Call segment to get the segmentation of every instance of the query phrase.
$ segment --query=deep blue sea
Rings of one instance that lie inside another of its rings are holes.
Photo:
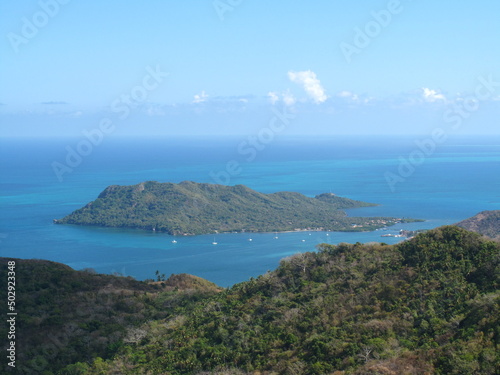
[[[289,138],[275,140],[251,152],[248,145],[237,151],[246,138],[223,138],[106,139],[87,153],[76,166],[59,181],[51,166],[53,162],[65,163],[69,148],[76,150],[83,137],[72,139],[4,139],[0,141],[0,221],[0,256],[46,259],[64,263],[76,269],[91,268],[103,273],[119,273],[139,279],[153,278],[156,270],[167,275],[174,273],[189,273],[203,277],[222,286],[228,286],[274,269],[282,258],[298,252],[313,251],[318,243],[361,242],[382,241],[388,243],[398,242],[399,238],[380,238],[383,233],[395,233],[403,228],[432,228],[462,220],[484,210],[500,209],[500,139],[475,137],[451,139],[423,158],[414,142],[425,137],[390,138],[384,137]],[[365,233],[328,233],[320,232],[280,233],[277,240],[274,233],[251,234],[252,242],[247,234],[217,234],[215,246],[212,235],[175,238],[177,243],[172,243],[173,237],[164,234],[132,230],[54,225],[52,220],[66,215],[96,198],[107,186],[135,184],[143,181],[178,182],[185,180],[215,183],[214,174],[230,185],[243,184],[260,192],[295,191],[310,196],[328,192],[354,199],[377,203],[379,207],[350,210],[349,215],[413,217],[427,220],[422,223],[398,225],[390,230]],[[387,171],[401,178],[392,192],[385,178]],[[413,154],[414,170],[403,169],[403,175],[398,174],[398,167]],[[238,174],[225,179],[228,163],[239,162]]]

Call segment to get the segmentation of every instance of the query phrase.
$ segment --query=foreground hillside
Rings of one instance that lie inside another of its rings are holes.
[[[98,274],[91,270],[83,271],[76,271],[63,264],[40,260],[27,260],[8,258],[0,258],[0,278],[7,281],[8,261],[15,261],[14,269],[16,280],[16,332],[17,360],[15,369],[5,366],[3,360],[1,374],[6,368],[17,374],[38,374],[51,375],[72,362],[90,361],[97,356],[107,358],[113,355],[124,343],[134,341],[141,337],[144,333],[139,327],[147,321],[167,318],[176,314],[176,309],[190,304],[220,291],[214,284],[194,276],[186,275],[172,275],[168,280],[147,283],[130,278]],[[6,325],[2,324],[0,330],[0,337],[7,338]],[[2,301],[7,301],[6,288],[2,288],[0,295]],[[157,276],[161,280],[165,277]]]
[[[489,237],[493,239],[500,240],[500,210],[496,210],[494,211],[484,211],[470,218],[460,222],[455,225],[463,228]]]
[[[193,304],[177,309],[176,315],[145,323],[141,328],[145,333],[141,339],[121,347],[113,360],[96,359],[92,364],[80,363],[68,367],[63,374],[305,374],[498,374],[500,364],[500,244],[485,240],[478,235],[454,226],[448,226],[429,231],[399,245],[369,244],[320,245],[318,253],[299,254],[283,260],[278,269]]]
[[[54,221],[59,224],[73,224],[136,228],[166,232],[170,234],[205,234],[236,231],[258,232],[289,231],[308,228],[320,228],[339,231],[350,230],[371,230],[401,222],[401,219],[389,218],[357,218],[347,217],[343,209],[370,206],[374,204],[351,200],[330,194],[322,194],[314,198],[310,198],[298,193],[284,192],[265,194],[254,191],[242,185],[230,186],[197,183],[186,181],[178,184],[154,182],[150,181],[131,186],[111,186],[105,189],[96,200],[60,220]]]

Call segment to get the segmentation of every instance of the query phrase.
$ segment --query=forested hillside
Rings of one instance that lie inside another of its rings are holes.
[[[0,258],[0,279],[7,280],[8,261],[14,261],[15,283],[16,338],[17,354],[16,368],[9,368],[14,373],[25,375],[38,374],[53,374],[70,363],[81,361],[91,361],[97,356],[105,358],[112,357],[122,345],[139,340],[145,333],[140,326],[148,321],[162,319],[175,316],[177,309],[183,309],[201,299],[214,294],[222,290],[212,283],[197,277],[188,275],[173,275],[166,280],[160,274],[156,278],[164,281],[143,282],[127,277],[97,274],[93,270],[76,271],[65,265],[49,261]],[[7,338],[7,324],[2,324],[0,328],[0,337]],[[0,295],[2,301],[7,301],[6,288],[2,288]],[[1,374],[10,367],[2,366]]]
[[[146,334],[138,341],[121,347],[113,360],[96,359],[92,364],[82,363],[69,366],[64,374],[253,374],[497,374],[500,364],[500,245],[458,227],[448,226],[429,231],[399,245],[371,244],[320,245],[319,252],[300,254],[284,259],[278,269],[178,310],[175,315],[146,323],[141,328]]]
[[[495,211],[484,211],[472,217],[458,223],[456,225],[468,230],[473,231],[497,240],[500,240],[500,209]]]

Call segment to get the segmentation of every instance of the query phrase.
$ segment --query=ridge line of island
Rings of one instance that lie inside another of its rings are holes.
[[[379,206],[375,204],[340,197],[332,193],[323,193],[312,198],[296,192],[261,193],[242,185],[230,186],[184,181],[180,183],[160,183],[151,180],[134,185],[123,186],[115,185],[108,186],[95,200],[61,219],[54,219],[54,223],[122,228],[139,229],[176,235],[195,235],[234,232],[243,233],[272,232],[327,231],[363,232],[386,228],[395,224],[425,221],[420,219],[388,217],[349,217],[343,209]]]

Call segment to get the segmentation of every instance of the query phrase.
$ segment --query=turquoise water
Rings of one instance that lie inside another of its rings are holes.
[[[379,237],[403,228],[431,228],[456,222],[484,210],[500,209],[500,140],[488,138],[458,139],[442,145],[392,192],[383,174],[397,171],[400,157],[406,157],[416,149],[412,139],[372,138],[297,139],[277,140],[258,151],[256,159],[250,162],[236,150],[243,139],[178,139],[132,140],[109,139],[93,149],[71,173],[64,174],[62,183],[58,180],[51,167],[53,161],[65,162],[67,145],[74,148],[81,139],[37,140],[5,139],[1,141],[0,256],[47,259],[64,263],[76,269],[91,268],[104,273],[118,272],[138,279],[153,278],[156,270],[166,274],[186,272],[206,278],[225,287],[276,268],[280,259],[297,252],[314,250],[318,243],[360,242],[381,241],[393,244],[400,239]],[[229,160],[238,161],[242,173],[231,178],[229,184],[244,184],[260,192],[295,191],[311,196],[330,191],[342,196],[381,204],[377,207],[350,210],[349,215],[411,217],[425,219],[424,223],[403,224],[384,232],[358,233],[329,233],[320,232],[282,233],[274,240],[274,233],[251,234],[252,242],[247,234],[220,234],[216,236],[217,245],[212,245],[214,236],[179,237],[174,245],[170,235],[140,231],[53,225],[51,220],[62,217],[92,200],[109,184],[135,184],[142,181],[179,182],[185,180],[214,183],[210,174],[224,170]]]

